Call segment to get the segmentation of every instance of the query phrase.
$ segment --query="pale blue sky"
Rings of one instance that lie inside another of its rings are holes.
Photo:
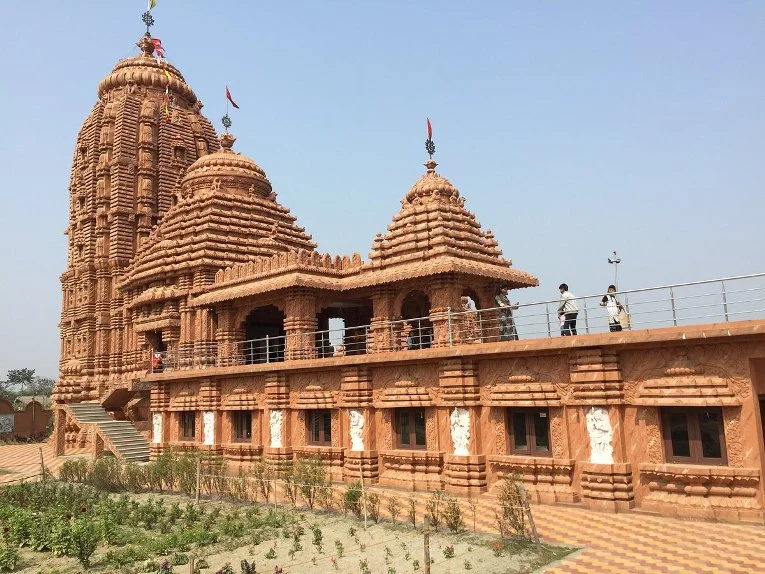
[[[765,270],[764,196],[765,168],[765,1],[588,1],[437,0],[225,1],[158,0],[153,31],[205,105],[203,112],[220,128],[226,82],[242,110],[232,112],[237,149],[263,166],[283,202],[326,252],[367,254],[375,233],[384,230],[410,186],[423,172],[426,114],[432,119],[440,172],[458,187],[484,227],[493,230],[506,256],[541,279],[541,287],[514,296],[523,302],[554,298],[563,280],[579,295],[601,292],[614,276],[605,259],[615,248],[623,259],[619,283],[626,289]],[[95,102],[97,85],[119,59],[136,53],[145,1],[47,1],[6,3],[0,47],[5,59],[0,100],[5,128],[0,144],[3,190],[0,208],[4,278],[1,284],[0,375],[13,368],[35,368],[40,376],[57,376],[60,275],[66,266],[64,229],[67,223],[69,171],[77,130]]]

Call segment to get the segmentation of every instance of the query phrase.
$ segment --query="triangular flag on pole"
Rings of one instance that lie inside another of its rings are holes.
[[[239,109],[239,106],[234,102],[232,98],[228,87],[226,85],[226,96],[227,100],[231,103],[234,108]]]
[[[432,140],[432,128],[430,120],[426,117],[427,128],[428,140]]]
[[[156,0],[148,0],[148,6],[147,10],[149,11],[155,7],[156,5]]]

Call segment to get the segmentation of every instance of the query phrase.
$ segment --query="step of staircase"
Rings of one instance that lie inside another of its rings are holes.
[[[150,454],[150,445],[129,421],[115,420],[99,403],[77,403],[68,405],[70,411],[78,423],[82,425],[89,424],[96,426],[101,435],[110,442],[113,455],[126,461],[135,462],[145,462],[149,460]]]

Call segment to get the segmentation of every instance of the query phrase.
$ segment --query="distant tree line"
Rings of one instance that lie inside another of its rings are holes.
[[[25,369],[8,370],[6,380],[0,382],[0,398],[8,401],[12,403],[17,397],[24,396],[32,396],[36,397],[51,396],[55,381],[44,377],[36,376],[34,369]]]

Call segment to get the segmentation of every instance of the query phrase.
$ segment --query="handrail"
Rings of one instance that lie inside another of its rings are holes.
[[[294,333],[232,342],[204,341],[179,350],[156,353],[152,350],[150,372],[174,369],[191,369],[244,364],[279,362],[288,360],[424,349],[433,346],[446,346],[536,338],[594,333],[658,325],[679,326],[706,319],[712,322],[726,322],[747,315],[760,318],[765,314],[765,280],[756,286],[742,285],[743,281],[765,279],[765,273],[752,274],[614,292],[622,307],[630,315],[628,320],[614,317],[602,303],[603,293],[574,297],[580,315],[570,323],[566,323],[571,317],[560,317],[557,310],[560,300],[547,300],[521,304],[517,308],[493,307],[455,311],[451,309],[423,317],[390,319],[372,324]],[[718,283],[721,288],[716,292],[684,293],[683,289]],[[641,300],[641,294],[667,291],[667,296]]]

